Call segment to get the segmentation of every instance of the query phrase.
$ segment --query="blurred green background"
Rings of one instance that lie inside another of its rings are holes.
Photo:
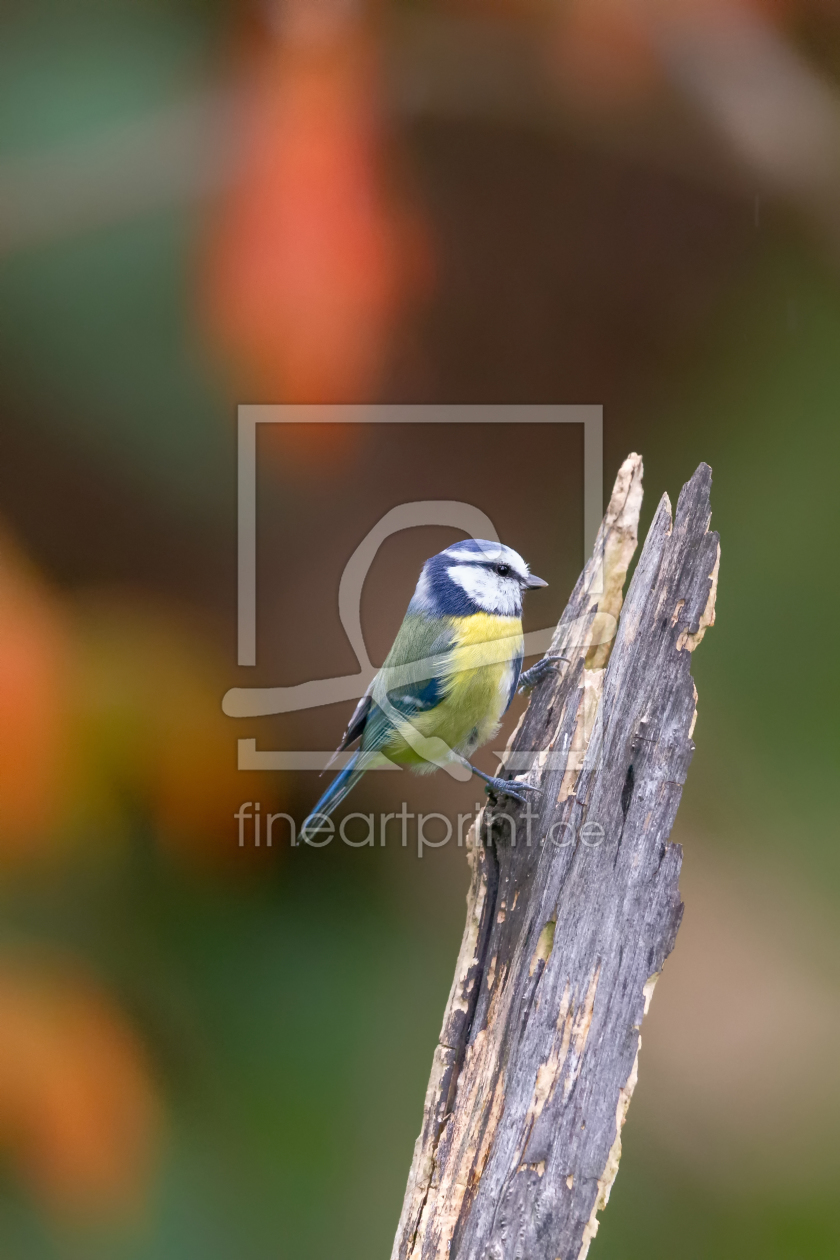
[[[244,723],[222,717],[219,701],[229,686],[286,684],[354,669],[337,615],[337,581],[354,547],[390,506],[415,498],[461,498],[481,506],[552,587],[528,612],[533,628],[557,618],[581,565],[582,441],[575,429],[275,430],[260,437],[259,667],[235,667],[237,402],[593,402],[605,405],[605,492],[630,449],[645,457],[645,527],[663,491],[674,498],[701,459],[712,464],[714,521],[724,548],[716,624],[692,662],[700,698],[696,753],[674,836],[684,844],[685,922],[649,1016],[619,1176],[591,1253],[597,1259],[834,1260],[839,1254],[840,871],[837,810],[837,566],[840,352],[840,22],[818,0],[601,0],[564,6],[454,3],[332,6],[324,0],[248,5],[211,0],[3,0],[0,20],[0,1253],[11,1260],[386,1257],[390,1249],[462,925],[467,863],[459,850],[238,848],[233,810],[249,798],[303,816],[321,788],[315,774],[237,773],[236,738],[257,737],[259,748],[332,748],[343,730],[348,705]],[[362,620],[374,662],[386,653],[424,557],[453,539],[431,528],[389,538],[366,584]],[[351,808],[470,809],[475,787],[381,775],[362,785]]]

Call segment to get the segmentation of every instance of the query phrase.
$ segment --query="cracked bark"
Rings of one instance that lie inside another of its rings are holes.
[[[631,454],[622,466],[591,558],[558,625],[551,648],[571,658],[560,677],[539,684],[504,756],[509,775],[530,764],[529,778],[544,790],[528,808],[504,798],[481,812],[470,835],[471,882],[465,931],[434,1062],[391,1260],[584,1260],[618,1168],[621,1130],[636,1081],[641,1023],[665,959],[673,947],[682,912],[678,883],[682,849],[668,841],[692,753],[697,694],[690,672],[691,654],[713,622],[719,554],[718,536],[709,530],[711,471],[703,464],[682,490],[673,522],[667,495],[660,501],[622,609],[622,589],[636,543],[642,495],[642,459]]]

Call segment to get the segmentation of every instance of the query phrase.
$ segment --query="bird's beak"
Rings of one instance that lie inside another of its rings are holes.
[[[530,589],[543,588],[548,586],[547,582],[538,576],[531,574],[524,581],[522,586],[526,589]]]

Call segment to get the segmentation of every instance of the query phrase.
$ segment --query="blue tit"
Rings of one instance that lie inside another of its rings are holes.
[[[533,785],[491,777],[470,764],[470,755],[494,735],[518,688],[529,689],[556,666],[559,657],[547,657],[523,674],[522,592],[548,584],[532,574],[522,557],[515,550],[496,542],[470,539],[454,544],[425,562],[402,625],[383,666],[356,707],[337,752],[344,751],[358,740],[360,744],[344,769],[333,780],[303,824],[301,839],[313,837],[367,769],[384,758],[423,774],[455,763],[482,778],[493,791],[524,801],[523,791]]]

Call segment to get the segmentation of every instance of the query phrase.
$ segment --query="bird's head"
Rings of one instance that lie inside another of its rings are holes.
[[[548,586],[544,580],[531,574],[525,561],[517,552],[501,543],[485,540],[468,539],[452,545],[425,563],[410,607],[414,611],[442,615],[466,615],[478,611],[500,616],[520,616],[522,607],[522,594],[524,590]]]

